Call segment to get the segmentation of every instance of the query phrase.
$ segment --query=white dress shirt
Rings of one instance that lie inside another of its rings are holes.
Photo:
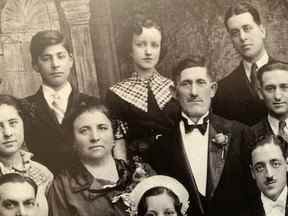
[[[268,63],[269,59],[269,57],[266,51],[265,51],[264,55],[256,62],[255,62],[257,66],[258,69],[262,67],[263,66]],[[245,60],[243,60],[243,63],[246,75],[249,81],[251,82],[251,71],[252,63]]]
[[[262,192],[261,195],[261,199],[265,213],[266,216],[285,216],[286,203],[287,195],[287,186],[285,186],[285,187],[276,201],[274,201],[265,196]]]
[[[279,120],[269,114],[268,113],[268,117],[267,118],[270,126],[274,135],[279,135]],[[288,130],[287,126],[284,129],[284,130],[286,133],[287,134],[288,134]],[[288,119],[285,120],[286,124],[287,125],[288,125]]]
[[[185,129],[183,120],[180,123],[180,129],[182,137],[182,140],[186,154],[198,188],[199,192],[204,196],[206,195],[207,174],[208,158],[208,145],[209,125],[209,120],[207,123],[207,129],[204,135],[197,129],[195,129],[189,133],[185,134]],[[184,113],[181,115],[188,120],[189,125],[196,124],[191,121],[189,117]],[[202,124],[204,118],[209,114],[207,113],[200,118],[197,124]]]
[[[49,106],[52,110],[54,109],[52,104],[55,99],[55,95],[60,98],[59,104],[58,104],[62,110],[66,112],[66,111],[68,104],[69,97],[72,91],[72,88],[69,82],[66,82],[66,83],[60,90],[56,91],[50,87],[46,85],[43,84],[42,87],[44,97]]]

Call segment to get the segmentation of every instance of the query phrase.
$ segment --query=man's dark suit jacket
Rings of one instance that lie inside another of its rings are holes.
[[[23,109],[23,113],[25,132],[25,142],[27,147],[34,155],[33,159],[48,167],[54,174],[70,163],[71,157],[71,147],[72,143],[68,143],[67,138],[67,134],[65,134],[63,126],[68,117],[81,102],[95,99],[94,97],[83,94],[72,88],[72,92],[70,94],[66,112],[62,124],[59,124],[53,111],[49,107],[44,97],[42,89],[41,87],[36,94],[28,97],[21,100],[21,104]],[[72,134],[68,135],[72,137]]]
[[[273,135],[273,132],[271,127],[268,121],[267,117],[264,118],[256,124],[253,126],[251,128],[256,139],[259,137],[270,135]]]
[[[241,62],[239,66],[230,74],[222,80],[218,82],[218,89],[216,94],[214,98],[212,107],[214,113],[228,119],[238,121],[247,125],[252,126],[261,120],[265,116],[267,111],[264,102],[260,100],[255,90],[252,88],[250,83],[245,72],[243,62]],[[276,61],[269,57],[268,65]]]
[[[266,216],[265,213],[265,212],[261,199],[261,197],[260,192],[257,197],[254,201],[250,203],[248,208],[242,211],[241,216]],[[288,216],[288,204],[286,200],[285,216]]]
[[[205,215],[231,215],[235,216],[242,208],[246,207],[247,201],[255,195],[256,189],[249,170],[248,161],[248,145],[252,136],[250,129],[242,124],[235,121],[227,120],[215,115],[210,114],[209,135],[207,182],[207,194],[205,198],[199,194],[184,148],[181,136],[180,128],[175,129],[175,133],[159,138],[159,144],[154,148],[152,166],[158,173],[174,177],[180,181],[188,190],[190,194],[190,208],[189,213],[194,216]],[[225,134],[229,139],[228,143],[225,147],[225,155],[223,160],[221,155],[224,147],[211,141],[219,133]]]

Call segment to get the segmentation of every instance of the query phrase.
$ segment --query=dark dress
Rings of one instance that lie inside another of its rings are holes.
[[[159,73],[155,72],[151,80],[142,80],[134,74],[129,78],[111,87],[108,92],[106,98],[107,105],[110,109],[115,118],[119,119],[127,124],[127,128],[123,132],[125,135],[126,141],[128,144],[128,151],[129,155],[138,155],[142,157],[144,161],[149,162],[149,152],[160,136],[170,132],[175,126],[177,115],[176,115],[179,109],[178,103],[173,99],[169,89],[171,85],[173,85],[172,81],[160,75]]]
[[[54,180],[48,194],[49,212],[49,216],[116,216],[124,216],[129,215],[127,211],[128,207],[124,204],[124,200],[119,196],[131,191],[137,183],[133,177],[135,173],[132,168],[127,166],[125,162],[121,160],[115,160],[119,178],[118,182],[115,184],[107,180],[99,179],[94,178],[81,162],[76,162],[69,168],[62,171]],[[154,174],[152,170],[145,169],[147,176]]]

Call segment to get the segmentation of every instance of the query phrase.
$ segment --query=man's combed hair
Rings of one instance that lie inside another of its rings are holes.
[[[176,84],[177,81],[180,76],[182,71],[188,68],[197,67],[203,67],[207,68],[207,73],[211,80],[214,81],[215,79],[214,75],[210,72],[208,63],[205,57],[204,56],[196,55],[190,55],[181,60],[176,66],[173,70],[172,77],[174,83]]]
[[[287,156],[287,145],[288,143],[280,136],[278,136],[271,134],[267,135],[262,135],[255,137],[254,143],[249,146],[249,161],[251,165],[252,163],[252,153],[257,147],[266,145],[267,144],[272,144],[280,147],[282,153],[284,158],[288,157]]]
[[[230,7],[227,11],[225,15],[224,22],[226,29],[228,29],[227,23],[228,19],[235,15],[239,15],[245,13],[250,13],[254,20],[256,24],[260,25],[261,23],[261,19],[260,15],[258,11],[254,6],[247,2],[241,2],[239,3],[234,5]]]
[[[63,35],[63,34],[56,30],[45,30],[37,33],[32,37],[30,46],[30,50],[32,61],[32,65],[35,65],[37,62],[38,57],[41,55],[45,48],[52,45],[63,44],[63,46],[68,52],[70,54],[72,53],[72,49],[70,45],[66,39]]]
[[[263,74],[266,72],[276,70],[280,70],[287,71],[288,73],[288,62],[281,62],[280,61],[270,64],[265,65],[259,69],[259,71],[257,73],[257,78],[259,81],[262,86],[262,82]]]
[[[5,174],[1,176],[0,177],[0,186],[6,183],[27,183],[33,187],[35,194],[36,197],[37,193],[38,187],[34,180],[29,177],[25,176],[15,173],[8,173],[10,174]]]

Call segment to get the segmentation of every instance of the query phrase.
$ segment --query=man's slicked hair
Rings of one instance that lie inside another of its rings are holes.
[[[261,67],[257,73],[257,78],[260,83],[261,87],[263,83],[262,77],[263,79],[263,75],[265,72],[277,70],[287,71],[288,74],[288,62],[282,62],[279,61],[274,63],[263,65],[265,66]]]
[[[34,180],[29,177],[25,176],[15,173],[8,173],[10,174],[5,174],[1,176],[0,177],[0,186],[6,183],[27,183],[33,187],[35,196],[36,197],[38,189],[38,187]]]
[[[245,13],[250,13],[254,20],[256,24],[260,25],[261,23],[261,18],[259,13],[257,9],[252,5],[247,2],[240,2],[230,7],[227,11],[225,15],[224,22],[226,29],[228,30],[227,22],[229,18],[230,18],[235,15],[239,15]]]
[[[261,146],[268,145],[275,145],[280,147],[282,154],[285,159],[287,158],[287,142],[280,136],[278,136],[271,134],[268,135],[263,135],[256,137],[253,144],[249,146],[249,153],[250,151],[249,157],[249,161],[251,165],[252,163],[252,152],[256,149]]]

